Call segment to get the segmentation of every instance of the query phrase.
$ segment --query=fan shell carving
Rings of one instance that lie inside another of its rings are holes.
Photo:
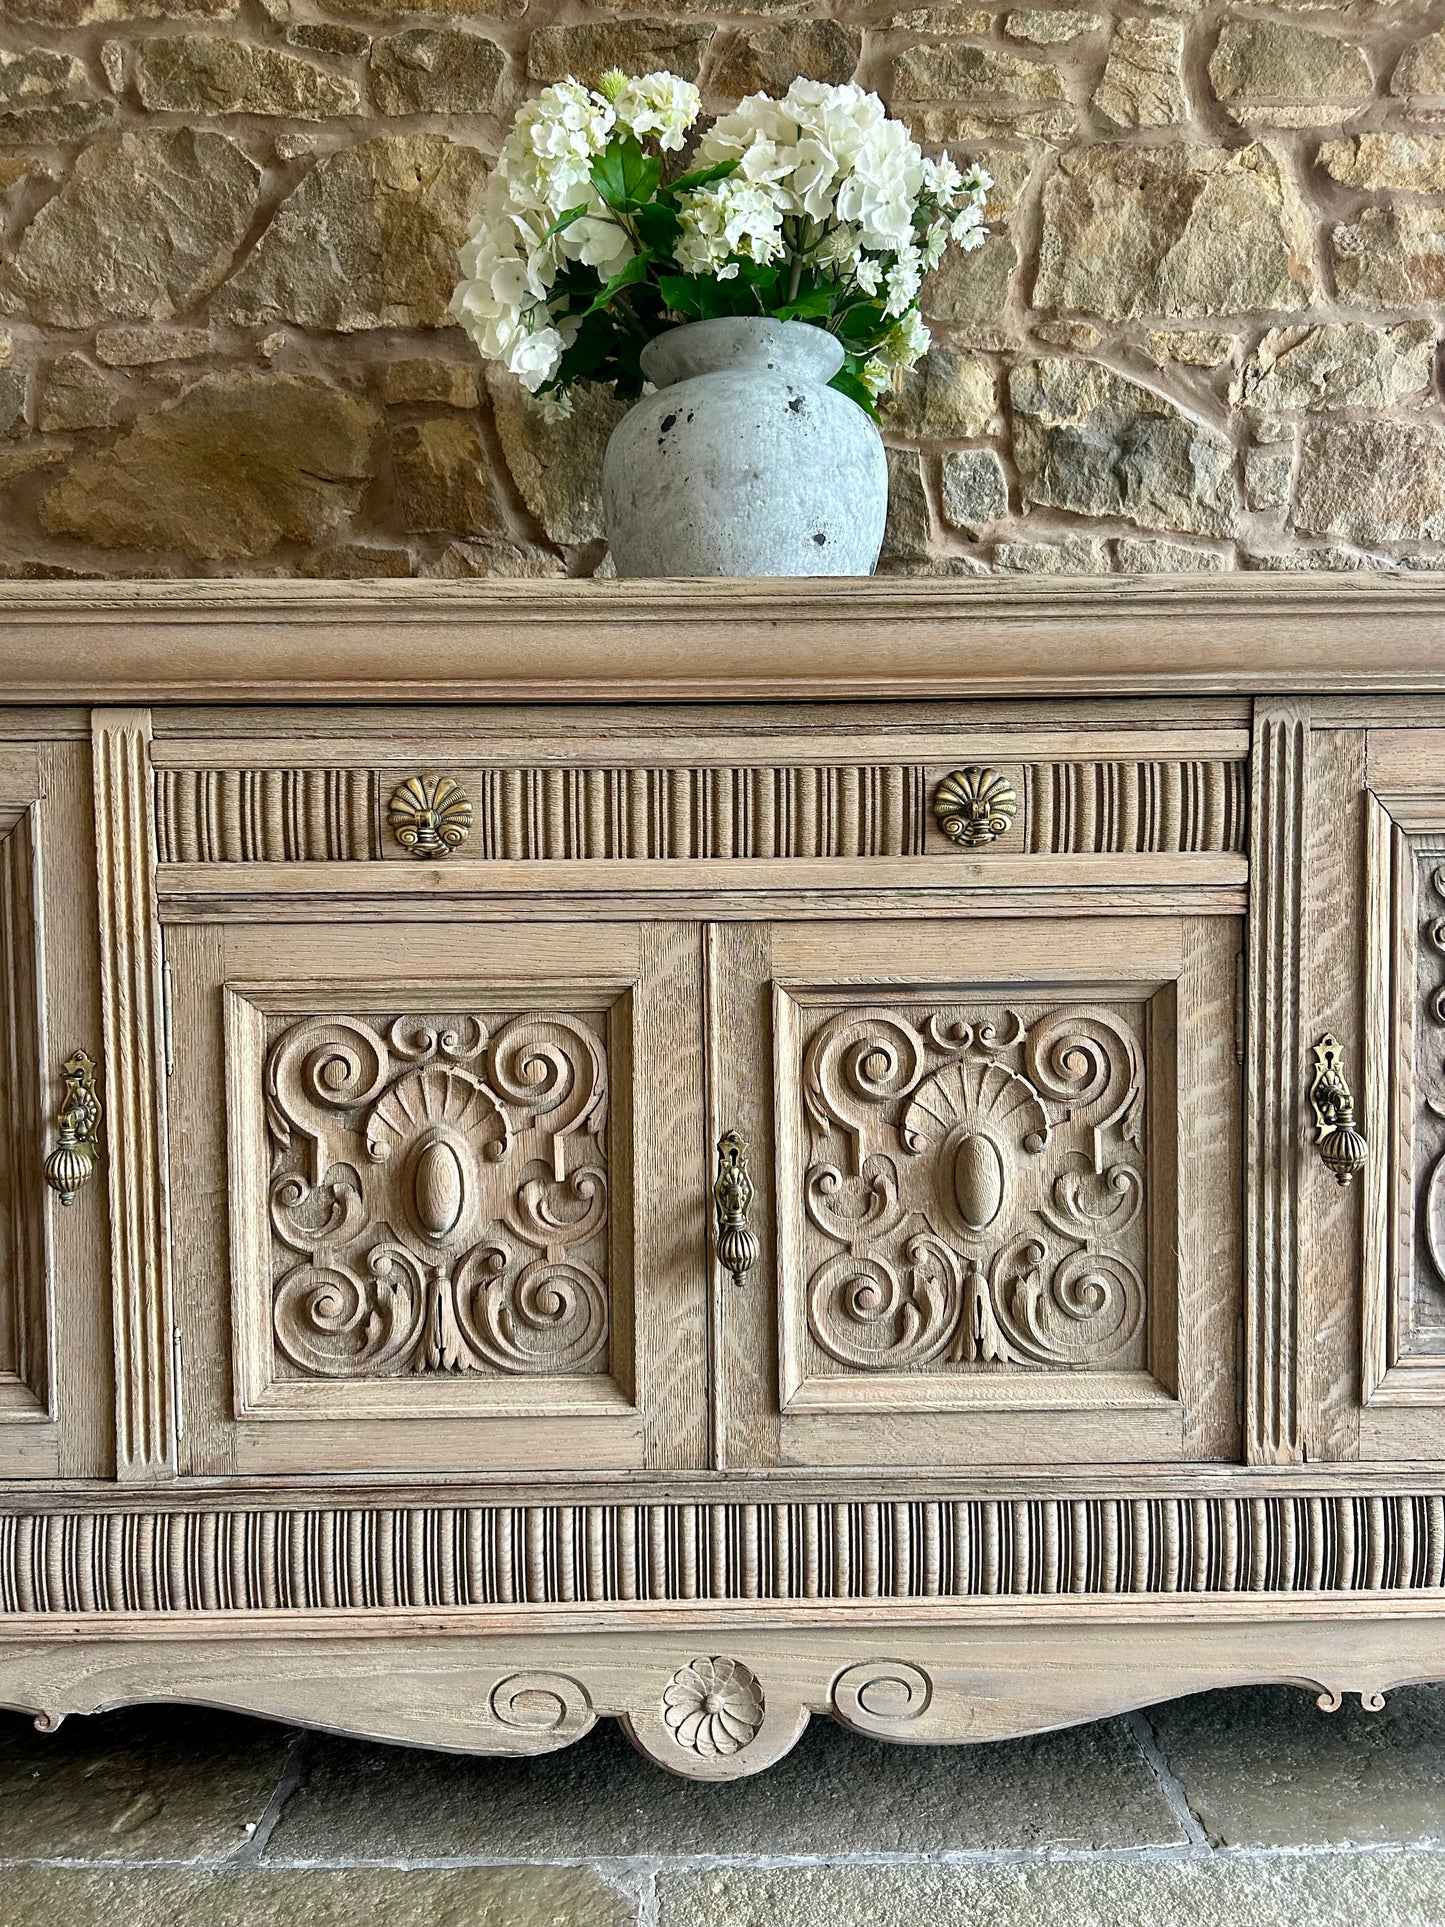
[[[662,1696],[663,1721],[679,1746],[706,1758],[723,1758],[738,1753],[753,1740],[764,1720],[764,1698],[761,1684],[751,1670],[735,1659],[718,1656],[698,1658],[674,1674]]]

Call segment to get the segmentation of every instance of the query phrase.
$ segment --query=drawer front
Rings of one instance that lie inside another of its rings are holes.
[[[750,1141],[761,1263],[721,1300],[726,1371],[723,1435],[727,1463],[928,1465],[1156,1462],[1237,1456],[1239,1070],[1234,1049],[1234,991],[1242,928],[1237,918],[1160,916],[1051,922],[981,918],[766,925],[715,931],[717,1123]]]
[[[704,1364],[702,1168],[697,1087],[701,1016],[696,932],[674,925],[472,926],[319,924],[174,926],[168,934],[176,990],[174,1188],[190,1470],[201,1472],[626,1470],[700,1462]]]

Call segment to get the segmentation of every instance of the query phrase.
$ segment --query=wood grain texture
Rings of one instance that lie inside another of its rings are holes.
[[[803,588],[784,583],[603,584],[567,581],[476,585],[377,581],[351,585],[274,581],[0,584],[0,683],[11,702],[291,701],[689,700],[1081,694],[1445,690],[1445,598],[1428,577],[1358,576],[1328,579],[1241,573],[1201,581],[1185,578],[925,583],[814,581]]]
[[[177,1469],[174,1303],[172,1296],[161,942],[155,907],[155,833],[149,760],[150,718],[147,711],[97,709],[93,716],[93,761],[107,1144],[105,1170],[110,1199],[112,1296],[115,1340],[116,1476],[141,1482],[174,1477]]]
[[[1310,801],[1308,782],[1309,720],[1304,706],[1260,703],[1256,711],[1251,810],[1251,885],[1247,951],[1247,1081],[1244,1276],[1244,1451],[1250,1462],[1289,1463],[1303,1456],[1305,1362],[1301,1350],[1300,1311],[1303,1259],[1300,1197],[1306,1175],[1304,991],[1308,939],[1305,852]]]

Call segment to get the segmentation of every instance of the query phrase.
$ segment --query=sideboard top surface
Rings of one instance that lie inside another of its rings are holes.
[[[299,580],[0,584],[0,701],[15,703],[170,702],[754,701],[1113,695],[1445,693],[1445,585],[1432,578],[1234,576],[942,582],[826,579],[767,582],[318,583]]]

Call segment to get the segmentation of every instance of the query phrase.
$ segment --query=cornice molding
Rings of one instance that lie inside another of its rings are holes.
[[[1243,573],[1219,576],[952,582],[885,581],[434,584],[384,581],[350,584],[263,580],[114,583],[0,584],[0,699],[11,703],[357,701],[589,701],[1033,697],[1063,695],[1445,693],[1445,586],[1431,576],[1284,577]]]

